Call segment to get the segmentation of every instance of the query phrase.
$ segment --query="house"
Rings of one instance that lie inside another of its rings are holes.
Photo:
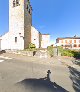
[[[63,48],[72,49],[80,49],[80,37],[75,36],[73,37],[67,37],[61,38],[57,38],[56,41],[57,46],[63,46]]]

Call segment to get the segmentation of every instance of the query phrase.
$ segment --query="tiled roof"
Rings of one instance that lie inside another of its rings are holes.
[[[56,38],[59,39],[80,39],[80,37],[63,37],[61,38]]]

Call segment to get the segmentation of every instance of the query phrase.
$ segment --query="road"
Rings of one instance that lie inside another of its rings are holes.
[[[0,60],[0,92],[75,92],[72,86],[72,80],[69,78],[70,74],[69,70],[67,66],[61,63],[59,58],[54,58],[48,59],[44,58],[40,59],[41,58],[36,58],[30,57],[22,58],[20,57],[19,59],[19,56],[16,58],[9,57],[9,58],[5,56],[3,58],[1,55]],[[47,71],[50,70],[50,73]]]

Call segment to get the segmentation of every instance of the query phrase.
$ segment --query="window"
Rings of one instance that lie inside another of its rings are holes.
[[[70,40],[70,43],[72,43],[72,40]]]
[[[15,37],[15,43],[17,43],[17,37]]]
[[[19,6],[20,4],[19,5],[19,0],[13,0],[13,7]]]
[[[74,43],[76,43],[76,40],[74,40]]]
[[[67,40],[65,40],[65,43],[67,43]]]
[[[63,43],[63,40],[60,42]]]
[[[29,10],[29,15],[30,13],[30,8]]]
[[[16,0],[16,6],[19,6],[19,0]]]
[[[28,4],[26,9],[28,10]]]
[[[79,46],[80,48],[80,43]]]
[[[16,0],[13,0],[13,7],[15,7],[16,6],[15,1]]]
[[[74,47],[77,47],[76,43],[75,45],[74,43]]]

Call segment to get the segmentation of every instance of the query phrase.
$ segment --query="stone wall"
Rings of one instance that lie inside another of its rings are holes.
[[[25,0],[24,5],[24,49],[28,48],[29,44],[30,42],[31,44],[31,32],[32,18],[32,12],[30,2],[27,1],[29,0]]]
[[[12,50],[6,50],[6,52],[11,53],[23,55],[28,56],[32,56],[42,58],[48,58],[49,56],[47,52],[47,50],[43,50],[33,51],[24,51]]]

